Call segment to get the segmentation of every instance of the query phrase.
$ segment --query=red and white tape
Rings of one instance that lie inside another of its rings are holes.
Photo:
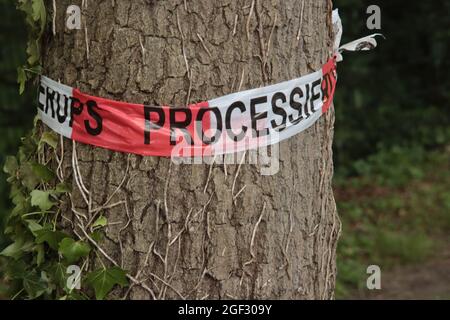
[[[341,50],[353,50],[355,46],[338,48],[341,32],[340,20],[336,10],[332,15],[336,34],[335,56],[329,59],[320,70],[296,79],[260,88],[235,93],[182,108],[125,103],[93,96],[84,93],[77,89],[64,85],[42,76],[39,91],[39,114],[43,122],[56,132],[76,141],[112,150],[149,156],[183,157],[223,155],[274,144],[287,139],[305,130],[317,121],[329,108],[332,102],[336,85],[336,58]]]
[[[336,75],[334,59],[330,59],[321,70],[296,79],[265,87],[240,92],[181,108],[150,106],[120,102],[88,95],[79,90],[56,82],[46,77],[42,76],[39,91],[39,114],[43,122],[56,132],[76,141],[113,150],[149,156],[207,156],[231,153],[273,144],[289,138],[311,126],[330,106],[335,91]]]

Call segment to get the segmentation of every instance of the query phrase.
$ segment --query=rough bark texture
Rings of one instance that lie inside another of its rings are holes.
[[[280,172],[273,176],[261,176],[256,165],[229,166],[217,165],[173,165],[169,159],[128,155],[77,144],[79,167],[94,209],[103,204],[117,190],[109,204],[121,201],[127,202],[102,211],[111,224],[106,229],[106,238],[99,243],[109,256],[147,286],[133,285],[129,291],[116,289],[115,296],[136,299],[154,298],[149,289],[159,298],[224,299],[332,299],[335,282],[335,250],[340,227],[331,186],[333,166],[331,150],[334,114],[330,111],[311,128],[281,144]],[[83,30],[69,31],[65,29],[64,11],[71,4],[81,5],[81,1],[57,0],[56,35],[49,35],[44,50],[45,73],[52,78],[91,94],[129,102],[163,105],[184,105],[191,87],[190,102],[205,100],[233,92],[288,80],[319,69],[331,54],[331,1],[303,0],[176,0],[160,1],[154,0],[88,1],[83,14]],[[92,216],[74,181],[72,199],[76,211]],[[67,179],[73,180],[71,156],[72,142],[65,140],[64,172]],[[76,221],[68,204],[63,213],[68,220]],[[233,202],[233,197],[245,186],[244,190]],[[68,227],[72,226],[63,219],[61,223]],[[204,193],[210,170],[211,178]],[[187,58],[187,66],[183,56],[183,50]]]

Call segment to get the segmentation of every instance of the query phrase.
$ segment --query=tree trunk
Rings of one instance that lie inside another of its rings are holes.
[[[104,237],[99,244],[109,256],[143,284],[132,284],[131,289],[116,289],[113,296],[134,299],[201,299],[332,299],[335,283],[335,250],[340,227],[332,191],[332,142],[334,114],[331,110],[306,131],[280,144],[280,172],[273,176],[261,176],[256,165],[174,165],[170,159],[129,155],[80,144],[76,145],[78,164],[84,184],[89,191],[90,211],[73,179],[72,142],[65,139],[64,174],[73,184],[72,203],[76,210],[89,216],[112,196],[109,206],[101,212],[109,221]],[[330,56],[332,47],[331,1],[301,0],[217,0],[184,0],[89,1],[83,11],[82,30],[66,30],[64,14],[68,6],[81,1],[63,0],[56,3],[56,35],[49,35],[44,48],[44,68],[46,75],[90,94],[122,101],[160,105],[177,105],[205,100],[241,90],[253,88],[295,78],[320,69]],[[74,219],[69,202],[63,209],[62,226],[72,229]],[[111,263],[100,254],[104,263]]]

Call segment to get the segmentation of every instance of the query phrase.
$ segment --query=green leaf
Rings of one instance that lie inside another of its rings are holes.
[[[118,267],[115,266],[111,268],[105,268],[89,273],[86,278],[86,283],[92,287],[95,291],[96,299],[101,300],[105,298],[115,285],[119,285],[122,287],[127,286],[128,284],[125,271]]]
[[[104,237],[104,234],[98,230],[93,232],[90,235],[91,238],[96,242],[97,242],[97,243],[102,241]]]
[[[27,188],[31,191],[36,188],[37,185],[42,182],[50,182],[55,178],[55,174],[49,169],[45,166],[34,162],[26,162],[21,165],[19,171],[19,176],[22,183]]]
[[[23,279],[23,286],[25,290],[31,299],[35,299],[42,295],[46,292],[48,288],[48,284],[42,277],[38,276],[37,272],[34,270],[26,274]]]
[[[19,169],[19,176],[22,183],[27,189],[31,191],[32,190],[38,185],[40,181],[38,177],[37,178],[33,170],[31,163],[27,162],[21,165]]]
[[[14,175],[18,169],[19,167],[17,161],[17,159],[13,156],[7,156],[5,162],[3,169],[4,172],[10,175]]]
[[[27,78],[26,74],[23,68],[24,67],[18,67],[17,70],[17,82],[19,85],[19,94],[22,95],[25,89]]]
[[[55,204],[55,203],[50,200],[49,197],[51,193],[51,192],[48,191],[34,190],[31,193],[31,205],[34,206],[38,207],[43,211],[47,211],[52,208]]]
[[[43,0],[32,0],[32,16],[35,21],[39,21],[45,13],[45,6],[43,2]]]
[[[92,226],[93,228],[98,227],[104,227],[106,226],[108,222],[107,223],[107,218],[103,216],[100,216],[93,224]]]
[[[33,20],[37,22],[40,21],[40,32],[41,34],[43,30],[46,22],[46,14],[45,5],[43,0],[32,0],[32,14]]]
[[[8,246],[2,251],[1,250],[0,255],[13,258],[14,259],[19,259],[22,255],[24,251],[24,247],[25,247],[23,239],[17,239],[17,240]]]
[[[22,189],[20,185],[17,183],[13,184],[12,183],[11,188],[10,197],[13,203],[13,204],[17,205],[22,203],[26,201],[26,199]]]
[[[16,205],[11,212],[10,217],[11,218],[16,216],[20,216],[29,212],[30,208],[31,208],[28,202],[26,201],[22,201],[16,204]]]
[[[0,252],[0,256],[3,256],[12,258],[17,260],[18,259],[22,256],[24,252],[28,250],[34,245],[33,242],[27,241],[21,237],[15,240],[15,241]]]
[[[36,238],[38,236],[38,232],[43,229],[43,226],[39,224],[36,220],[31,220],[25,220],[28,226],[28,228],[32,233]]]
[[[40,55],[39,42],[38,40],[31,40],[28,42],[27,51],[26,49],[28,56],[28,61],[27,59],[28,64],[32,66],[32,65],[36,64],[39,60]]]
[[[66,272],[67,270],[67,266],[61,262],[57,262],[52,266],[50,268],[51,272],[51,276],[54,283],[58,285],[58,287],[62,288],[66,288],[67,280],[68,276]]]
[[[56,149],[57,148],[59,139],[57,134],[55,132],[51,131],[47,131],[42,134],[39,144],[39,149],[41,149],[42,145],[45,144],[49,145],[50,146],[54,149]]]
[[[26,273],[27,265],[22,259],[18,260],[10,260],[5,266],[4,270],[2,270],[6,276],[7,275],[10,278],[15,280],[22,279]]]
[[[40,75],[42,74],[42,67],[41,65],[37,65],[27,69],[27,71],[28,71],[35,74]]]
[[[43,244],[39,244],[35,246],[34,250],[35,250],[37,254],[36,255],[36,262],[37,266],[40,266],[45,260],[45,249]]]
[[[58,193],[66,193],[71,192],[71,186],[69,184],[65,183],[61,183],[56,186],[56,190],[54,190]]]
[[[31,164],[33,172],[36,176],[38,178],[45,182],[49,182],[55,178],[55,173],[45,166],[37,163],[33,163]]]
[[[90,246],[86,243],[81,241],[76,241],[71,238],[64,238],[59,245],[59,253],[70,263],[78,262],[80,258],[85,257],[89,254],[91,250]]]
[[[37,146],[34,140],[30,136],[26,136],[28,137],[22,138],[22,144],[19,148],[18,157],[18,162],[22,164],[22,165],[27,164],[28,164],[30,157],[31,157],[35,154],[37,150]]]
[[[40,244],[45,242],[46,243],[53,249],[57,252],[59,244],[68,235],[64,233],[59,231],[54,231],[47,227],[43,228],[43,229],[36,231],[37,236],[36,239],[36,243]]]

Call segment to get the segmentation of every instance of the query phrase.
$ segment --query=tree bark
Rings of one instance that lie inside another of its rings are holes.
[[[64,174],[73,184],[72,202],[75,210],[92,217],[92,209],[101,206],[113,195],[109,205],[118,204],[101,212],[109,221],[104,239],[98,243],[110,257],[145,285],[132,285],[130,289],[115,289],[113,296],[134,299],[201,299],[332,299],[335,283],[335,250],[340,227],[331,186],[333,170],[332,145],[334,114],[332,110],[322,117],[313,127],[280,144],[280,172],[273,176],[261,176],[256,165],[174,165],[170,159],[129,155],[80,144],[76,146],[78,165],[91,202],[91,211],[82,197],[73,178],[72,155],[72,142],[65,139]],[[240,90],[248,89],[292,79],[320,69],[330,56],[332,47],[331,1],[303,0],[186,0],[89,1],[83,11],[83,29],[70,31],[65,28],[65,10],[71,4],[81,5],[81,1],[63,0],[56,3],[56,35],[48,35],[44,49],[44,68],[46,75],[90,94],[123,101],[159,105],[177,105],[206,100]],[[66,229],[75,226],[67,220],[75,222],[69,198],[63,210],[62,224]],[[100,254],[104,263],[111,263]]]

